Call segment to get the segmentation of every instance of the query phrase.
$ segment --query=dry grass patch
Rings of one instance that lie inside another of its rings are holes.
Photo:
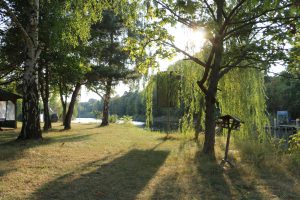
[[[167,139],[164,133],[150,132],[128,125],[111,125],[102,129],[95,124],[74,124],[71,131],[61,131],[62,127],[56,123],[53,130],[44,134],[44,141],[12,142],[16,137],[19,130],[0,133],[1,152],[0,157],[0,199],[44,199],[76,199],[159,199],[299,199],[300,195],[297,176],[291,177],[289,173],[284,174],[279,170],[262,165],[258,168],[253,160],[245,158],[244,151],[237,145],[232,144],[230,155],[235,164],[234,168],[220,168],[219,164],[223,156],[224,138],[217,137],[216,155],[212,157],[205,156],[201,152],[203,137],[198,144],[178,134],[171,134]],[[281,170],[281,164],[276,167]]]

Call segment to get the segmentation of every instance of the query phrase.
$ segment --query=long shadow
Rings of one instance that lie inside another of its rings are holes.
[[[5,175],[5,174],[13,171],[17,169],[13,169],[3,170],[1,168],[0,173],[0,177]]]
[[[205,188],[202,188],[202,194],[201,192],[202,199],[232,199],[232,194],[231,194],[229,186],[225,179],[223,174],[223,170],[220,166],[214,154],[212,155],[207,155],[203,153],[201,152],[203,151],[199,151],[196,155],[195,160],[197,167],[198,171],[198,175],[201,176],[201,180],[200,185],[205,185]]]
[[[193,196],[193,194],[182,194],[185,192],[182,189],[182,185],[178,182],[178,178],[179,176],[177,172],[174,172],[174,173],[165,178],[157,184],[154,192],[152,196],[151,195],[151,199],[161,199],[165,200],[184,199],[193,199],[191,198],[187,198],[188,195],[191,196]]]
[[[264,159],[256,164],[254,163],[249,163],[250,167],[254,169],[256,177],[260,181],[263,186],[267,188],[272,195],[276,196],[280,199],[299,200],[300,198],[300,191],[299,189],[295,191],[295,188],[299,187],[300,178],[299,174],[291,172],[291,171],[283,166],[280,166],[280,161],[278,161],[278,166],[266,166],[269,158],[265,161]],[[238,146],[242,144],[237,143],[238,148],[240,149],[240,153],[242,160],[247,160],[249,152],[248,151],[244,152],[242,147]]]
[[[39,189],[33,194],[32,199],[64,199],[62,200],[71,199],[73,200],[86,199],[92,200],[97,199],[115,199],[113,200],[122,199],[135,199],[136,197],[146,185],[166,159],[169,153],[166,151],[155,151],[131,150],[130,152],[106,164],[101,161],[85,166],[85,168],[63,176],[45,185]],[[91,172],[87,173],[83,172],[89,169],[92,168]]]
[[[203,153],[199,151],[196,157],[196,161],[198,166],[198,170],[199,174],[202,178],[201,184],[206,185],[206,188],[202,192],[203,199],[244,199],[259,200],[263,199],[261,194],[255,187],[252,182],[248,182],[244,180],[241,171],[241,169],[237,166],[230,168],[224,168],[220,166],[220,161],[217,161],[216,157],[213,155],[208,156]]]
[[[265,183],[270,191],[275,195],[281,199],[298,200],[300,199],[300,195],[299,190],[295,191],[295,187],[299,187],[299,183],[300,179],[299,177],[288,174],[287,175],[287,171],[280,169],[273,170],[271,171],[266,168],[259,167],[255,167],[255,169],[256,173],[261,180]]]
[[[261,200],[266,198],[262,196],[262,193],[257,190],[255,182],[251,181],[247,181],[243,179],[242,170],[241,168],[236,167],[229,169],[226,173],[226,175],[228,178],[230,182],[231,187],[235,192],[233,199],[242,199],[257,200]]]
[[[0,160],[4,160],[8,161],[18,159],[18,158],[23,156],[23,152],[27,149],[34,148],[38,146],[51,145],[49,144],[57,143],[61,145],[62,147],[65,143],[72,142],[77,142],[81,141],[88,140],[94,135],[98,134],[99,133],[87,134],[83,135],[79,134],[61,135],[53,137],[55,138],[44,137],[44,139],[40,140],[17,141],[16,140],[16,133],[12,132],[7,132],[1,137],[0,138]]]

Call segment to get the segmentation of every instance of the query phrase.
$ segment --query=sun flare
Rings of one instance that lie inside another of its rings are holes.
[[[183,27],[177,27],[174,31],[175,45],[184,50],[190,51],[194,53],[199,52],[203,46],[206,40],[206,33],[204,29],[198,29],[194,30],[189,28]]]

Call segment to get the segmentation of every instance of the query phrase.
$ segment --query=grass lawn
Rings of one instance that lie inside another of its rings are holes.
[[[150,132],[128,125],[118,125],[114,124],[104,128],[100,128],[95,124],[73,124],[71,131],[60,131],[63,127],[55,123],[53,130],[43,134],[44,141],[13,142],[20,130],[0,132],[0,199],[9,199],[13,200],[22,199],[34,199],[38,200],[57,199],[65,200],[122,199],[223,199],[300,199],[299,173],[293,173],[284,166],[284,162],[276,160],[268,165],[264,164],[265,155],[255,154],[253,159],[249,156],[238,151],[237,145],[231,144],[230,156],[234,163],[235,167],[222,169],[219,165],[223,155],[224,147],[224,137],[217,137],[216,154],[215,158],[209,158],[201,153],[202,141],[198,144],[178,134],[172,134],[167,140],[164,133]]]

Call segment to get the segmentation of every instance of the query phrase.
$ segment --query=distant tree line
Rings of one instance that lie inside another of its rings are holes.
[[[300,118],[300,79],[294,78],[292,78],[292,76],[289,72],[285,71],[278,76],[267,76],[265,81],[267,100],[267,108],[269,113],[272,117],[276,116],[277,111],[285,110],[289,112],[289,117],[292,119]]]
[[[117,115],[120,117],[127,115],[133,117],[133,120],[140,121],[145,121],[145,111],[146,109],[144,96],[142,92],[134,91],[136,92],[127,92],[122,96],[116,96],[112,98],[111,97],[109,108],[110,106],[109,113],[111,115]],[[94,118],[99,117],[99,113],[102,114],[103,100],[90,99],[88,102],[80,102],[78,105],[78,113],[77,117],[84,118]]]

